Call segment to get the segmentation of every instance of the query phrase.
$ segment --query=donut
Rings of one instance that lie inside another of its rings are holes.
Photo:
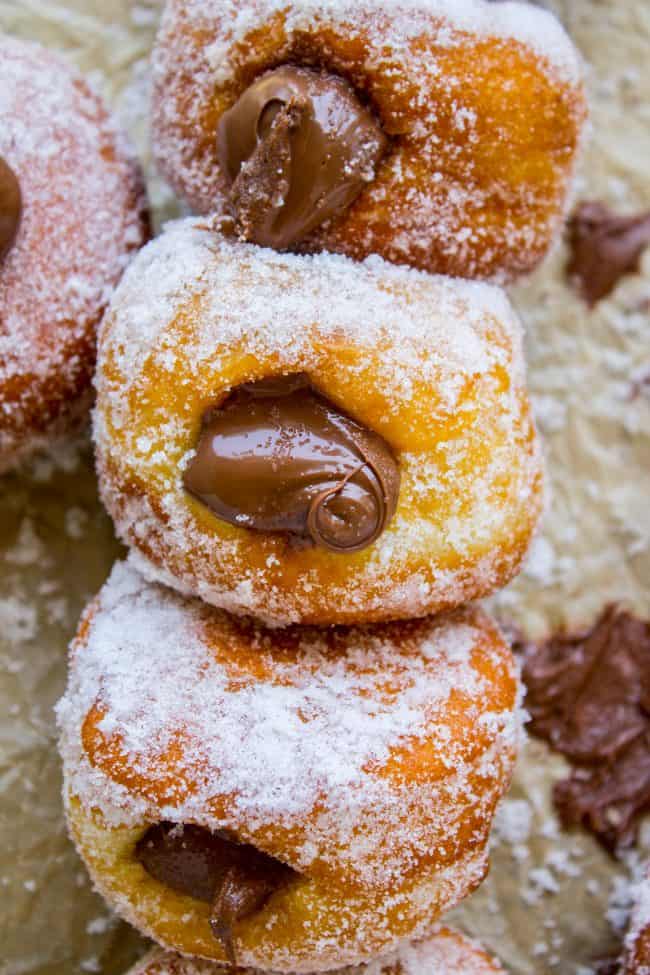
[[[148,228],[142,175],[127,142],[87,83],[57,56],[39,46],[0,34],[0,470],[11,466],[22,455],[68,429],[88,408],[95,355],[95,331],[111,293],[132,255],[145,242]]]
[[[393,262],[452,276],[509,280],[536,267],[556,238],[566,213],[586,112],[580,59],[562,27],[551,14],[527,3],[493,3],[483,0],[215,0],[168,0],[153,57],[153,146],[159,169],[198,214],[220,213],[225,230],[258,245],[308,252],[333,251],[361,260],[373,253]]]
[[[368,622],[421,616],[451,608],[501,587],[518,569],[537,523],[543,493],[540,450],[526,395],[520,325],[503,293],[493,285],[435,277],[371,257],[361,264],[339,255],[287,255],[224,238],[197,220],[178,221],[140,253],[123,279],[100,329],[95,436],[101,496],[142,573],[234,613],[254,615],[270,625]]]
[[[434,618],[357,627],[267,629],[146,581],[128,562],[119,564],[84,617],[72,648],[68,688],[57,709],[69,830],[98,890],[121,916],[164,947],[213,960],[274,971],[307,972],[357,964],[396,947],[402,940],[427,936],[438,916],[478,886],[488,866],[486,846],[495,805],[509,784],[519,734],[518,683],[514,659],[494,623],[477,607]]]
[[[503,975],[503,968],[479,946],[453,929],[440,927],[429,939],[415,943],[407,943],[388,955],[361,966],[336,970],[332,975]],[[235,970],[216,965],[212,962],[154,949],[131,970],[127,975],[235,975]],[[239,970],[240,975],[255,975],[255,970]]]
[[[636,885],[635,894],[635,901],[629,928],[625,939],[623,956],[620,975],[649,975],[650,971],[650,865],[646,865],[644,878]]]

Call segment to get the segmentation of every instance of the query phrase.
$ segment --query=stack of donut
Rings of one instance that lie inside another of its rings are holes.
[[[69,829],[98,889],[121,915],[174,954],[156,954],[137,972],[203,974],[209,962],[271,972],[349,971],[411,975],[499,971],[488,957],[436,923],[483,880],[492,815],[510,780],[519,735],[518,680],[511,652],[496,624],[470,601],[492,593],[516,575],[535,530],[542,502],[542,456],[527,397],[520,321],[494,279],[509,279],[539,262],[562,224],[585,112],[577,55],[559,25],[535,6],[465,0],[169,0],[154,55],[153,144],[161,169],[199,215],[173,224],[134,259],[113,297],[100,329],[94,425],[101,495],[129,552],[85,613],[71,651],[69,686],[58,708]]]

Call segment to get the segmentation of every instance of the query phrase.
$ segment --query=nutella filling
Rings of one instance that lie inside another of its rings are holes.
[[[11,249],[15,240],[21,220],[22,210],[22,198],[18,178],[13,170],[2,156],[0,156],[0,262],[4,259]]]
[[[273,894],[297,875],[290,867],[251,846],[234,842],[221,832],[214,833],[202,827],[164,822],[150,827],[136,846],[136,857],[150,876],[177,892],[210,904],[210,925],[215,938],[221,942],[230,962],[236,964],[232,925],[260,910]]]
[[[650,211],[628,216],[619,216],[599,201],[581,202],[568,223],[568,237],[570,256],[567,268],[568,277],[591,308],[610,294],[624,275],[639,271],[643,252],[650,244]]]
[[[561,632],[538,644],[523,644],[524,658],[523,677],[527,688],[526,707],[531,717],[530,729],[533,735],[543,738],[574,765],[573,774],[555,785],[554,800],[564,825],[584,824],[611,853],[634,844],[642,814],[650,809],[650,623],[616,607],[608,607],[591,628],[579,633]]]
[[[221,406],[205,415],[197,450],[184,473],[184,487],[223,520],[233,525],[266,532],[286,532],[295,540],[314,544],[336,552],[352,552],[365,548],[378,538],[394,514],[399,493],[400,475],[397,460],[383,438],[347,417],[313,388],[305,375],[299,374],[246,384],[236,389]]]
[[[253,83],[221,118],[217,136],[217,147],[220,164],[230,184],[230,194],[241,237],[248,241],[281,250],[300,241],[320,224],[338,214],[351,205],[374,176],[388,143],[379,123],[344,79],[309,69],[287,66],[269,72]]]

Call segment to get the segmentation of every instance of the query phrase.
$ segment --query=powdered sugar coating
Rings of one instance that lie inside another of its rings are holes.
[[[88,406],[94,357],[95,327],[129,259],[146,239],[145,199],[141,175],[130,148],[84,80],[56,56],[37,45],[0,35],[0,153],[19,177],[23,200],[23,214],[16,242],[0,268],[0,469],[13,462],[18,455],[62,428],[76,409]]]
[[[446,618],[363,628],[265,630],[145,582],[128,563],[119,564],[82,623],[73,651],[67,692],[57,708],[68,814],[72,833],[98,887],[120,914],[165,946],[223,961],[223,947],[210,935],[206,905],[173,894],[138,868],[133,848],[150,823],[167,820],[225,830],[293,866],[301,876],[276,894],[262,912],[238,926],[236,951],[240,964],[283,971],[311,971],[360,962],[392,947],[402,938],[426,935],[439,915],[478,885],[486,869],[486,845],[494,806],[508,785],[519,735],[518,686],[514,663],[493,622],[471,607]]]
[[[541,457],[527,402],[520,326],[503,292],[485,284],[434,277],[372,258],[359,264],[337,255],[292,256],[230,242],[192,220],[179,222],[141,253],[118,289],[100,335],[95,431],[102,496],[123,540],[135,547],[133,558],[145,574],[235,613],[253,614],[271,624],[351,622],[418,616],[452,607],[502,585],[516,571],[537,522],[541,500]],[[384,436],[399,457],[402,485],[396,516],[375,544],[353,556],[292,547],[284,537],[227,526],[186,495],[181,474],[196,445],[202,414],[241,382],[290,372],[307,372],[321,392],[360,422]]]
[[[497,962],[489,958],[483,950],[471,940],[448,928],[439,928],[429,939],[415,943],[406,943],[395,951],[360,967],[335,970],[332,975],[495,975],[503,970]],[[130,971],[128,975],[232,975],[229,971],[202,960],[154,950]],[[241,975],[255,975],[255,970],[249,970]]]
[[[218,120],[256,76],[280,64],[294,63],[314,66],[344,76],[374,108],[393,144],[375,176],[347,213],[322,226],[299,245],[301,250],[342,252],[359,260],[370,253],[427,270],[470,277],[509,278],[535,266],[558,233],[567,204],[585,112],[579,56],[557,19],[531,4],[478,0],[285,0],[168,0],[154,54],[153,143],[158,166],[177,191],[200,213],[229,212],[228,186],[217,161],[216,138]]]
[[[519,0],[491,6],[489,0],[366,0],[362,5],[351,0],[302,0],[289,4],[284,0],[257,0],[243,7],[239,0],[184,0],[183,5],[187,15],[198,30],[208,29],[219,20],[224,24],[224,32],[227,43],[222,51],[216,44],[206,55],[215,72],[212,81],[219,83],[232,78],[235,72],[236,56],[232,49],[243,43],[253,26],[261,19],[286,11],[286,28],[289,33],[307,31],[315,23],[326,21],[342,24],[355,24],[357,16],[372,32],[380,30],[378,14],[388,12],[392,21],[392,30],[380,38],[385,46],[397,46],[406,39],[420,36],[435,21],[439,22],[436,34],[437,42],[445,46],[459,43],[458,34],[462,32],[482,37],[514,40],[528,47],[539,57],[544,59],[567,82],[575,84],[581,80],[582,72],[578,54],[559,21],[550,12],[537,8],[531,9]],[[166,17],[173,22],[174,3],[167,4]],[[225,57],[226,47],[231,54],[232,60]]]
[[[385,885],[404,873],[405,864],[461,828],[467,800],[488,812],[506,783],[517,738],[514,665],[493,624],[477,610],[464,610],[452,618],[363,629],[266,631],[147,583],[128,563],[118,563],[84,625],[72,659],[68,690],[57,708],[67,789],[88,809],[98,808],[107,824],[130,826],[165,819],[231,829],[242,839],[272,828],[296,830],[289,859],[300,872],[343,868],[366,885]],[[410,781],[406,792],[400,776],[384,772],[417,742],[430,742],[439,763],[438,781]],[[449,701],[459,694],[467,720],[461,739],[450,739]],[[481,769],[487,782],[485,796],[470,796],[470,779]],[[421,821],[403,819],[404,802],[414,810],[422,800]],[[457,802],[439,799],[450,788]]]

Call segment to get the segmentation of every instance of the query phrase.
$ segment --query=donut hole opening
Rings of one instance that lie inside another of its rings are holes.
[[[210,905],[209,923],[215,939],[221,942],[230,963],[236,963],[233,928],[236,923],[260,911],[276,891],[285,887],[300,876],[291,867],[251,845],[239,843],[224,831],[213,831],[197,825],[163,821],[150,826],[135,846],[135,857],[152,878],[176,892]]]
[[[182,474],[186,491],[229,525],[259,532],[284,534],[289,545],[315,545],[333,552],[350,553],[368,547],[383,532],[396,510],[401,478],[398,459],[383,438],[341,411],[311,383],[308,375],[301,373],[244,383],[232,390],[220,405],[205,411],[196,450]]]
[[[381,103],[373,94],[368,74],[361,64],[356,71],[345,54],[337,58],[336,51],[329,56],[320,41],[304,36],[293,38],[288,48],[283,51],[280,57],[269,56],[265,59],[239,65],[234,79],[237,90],[241,93],[265,74],[280,69],[302,69],[337,79],[346,83],[353,92],[362,107],[372,114],[382,127],[385,134],[390,138],[391,133],[387,129]]]
[[[367,185],[373,181],[390,144],[377,113],[342,75],[300,64],[285,63],[264,72],[252,80],[220,118],[217,129],[217,157],[228,182],[230,202],[241,239],[278,250],[292,249],[320,225],[327,225],[354,203]]]

